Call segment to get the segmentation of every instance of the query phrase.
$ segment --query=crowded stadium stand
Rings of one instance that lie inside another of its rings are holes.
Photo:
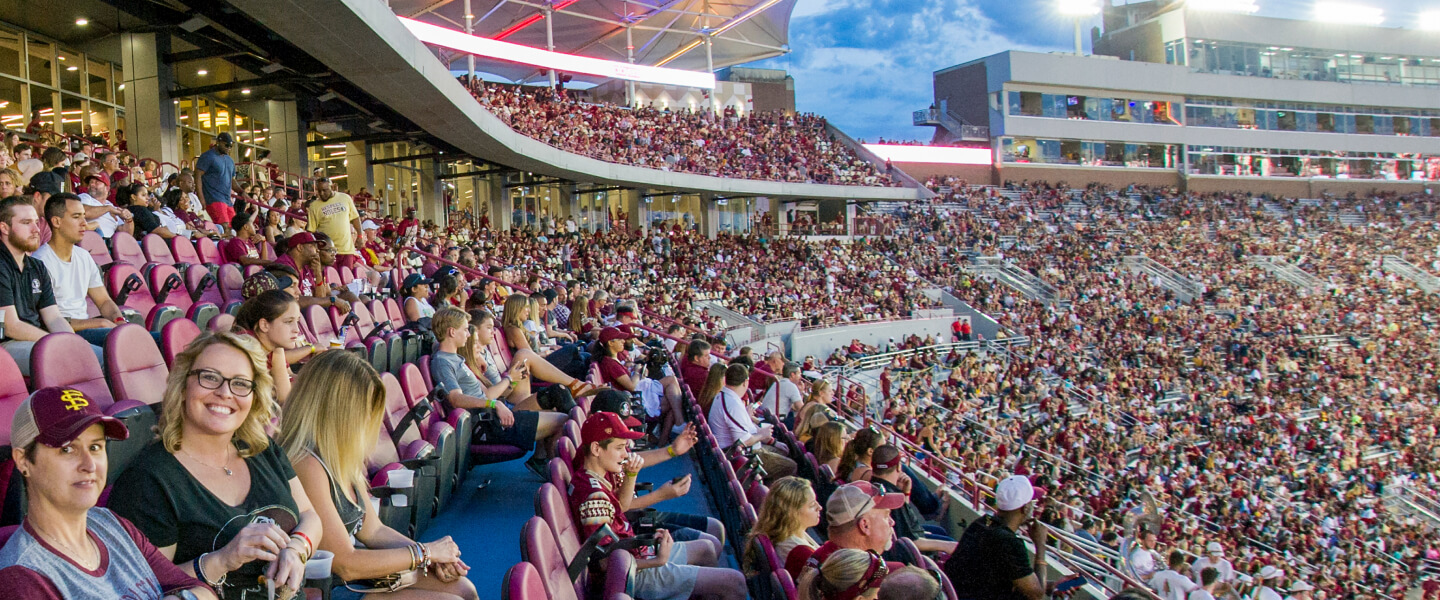
[[[794,0],[733,2],[296,1],[136,3],[74,0],[50,18],[0,24],[0,443],[0,587],[7,598],[397,598],[543,600],[775,599],[1430,600],[1440,589],[1437,325],[1440,224],[1426,149],[1342,166],[1397,185],[1327,187],[1316,164],[1303,187],[1209,189],[1232,159],[1175,147],[1137,158],[1132,142],[1086,142],[1093,163],[1119,143],[1121,164],[1089,181],[1086,169],[1013,169],[1016,130],[1069,109],[1049,91],[974,88],[999,101],[989,130],[948,114],[948,75],[1041,59],[995,56],[936,74],[937,104],[915,122],[944,130],[933,142],[856,142],[822,115],[798,113],[776,74],[716,70],[784,53]],[[1167,28],[1183,17],[1213,34],[1217,18],[1164,2],[1106,9],[1105,25]],[[1205,54],[1195,73],[1350,85],[1370,70],[1217,72]],[[1148,104],[1146,126],[1179,128],[1194,111]],[[1369,82],[1429,86],[1434,73],[1422,65]],[[1146,173],[1176,157],[1174,180]],[[1109,30],[1096,47],[1116,52],[1123,39]],[[1082,97],[1073,120],[1096,119]],[[1414,138],[1434,137],[1415,115]],[[976,151],[998,157],[978,172]]]

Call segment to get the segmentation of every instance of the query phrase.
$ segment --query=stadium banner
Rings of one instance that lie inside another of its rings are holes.
[[[518,44],[471,35],[456,30],[402,17],[397,17],[420,41],[479,56],[567,72],[606,77],[623,80],[714,90],[716,83],[714,74],[626,63],[544,50]]]

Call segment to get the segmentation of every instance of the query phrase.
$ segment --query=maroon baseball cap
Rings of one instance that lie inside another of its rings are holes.
[[[17,448],[23,448],[36,441],[51,447],[62,447],[71,442],[82,432],[94,424],[103,424],[106,438],[120,440],[128,438],[129,431],[120,420],[104,414],[96,403],[80,390],[60,387],[48,387],[36,391],[20,404],[14,416],[11,431],[11,444]]]
[[[627,427],[619,415],[609,412],[597,412],[586,419],[581,429],[581,447],[587,447],[590,443],[601,442],[613,438],[619,438],[629,440],[637,439],[645,436],[643,432],[634,431]]]
[[[287,239],[286,243],[288,247],[295,247],[300,245],[318,243],[313,233],[306,231],[302,231],[294,235]]]
[[[607,343],[614,340],[625,340],[634,339],[634,335],[628,332],[615,327],[607,327],[602,329],[599,335],[599,343]]]

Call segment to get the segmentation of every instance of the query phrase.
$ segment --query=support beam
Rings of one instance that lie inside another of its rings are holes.
[[[480,170],[455,173],[445,174],[437,176],[437,180],[461,179],[461,178],[478,176],[485,177],[492,175],[513,172],[517,170],[506,168],[496,168],[494,169]]]
[[[413,132],[388,132],[357,135],[339,138],[333,138],[313,140],[306,143],[306,147],[314,147],[355,142],[369,142],[376,143],[388,141],[397,141],[422,137],[426,134],[420,131]]]
[[[541,178],[532,181],[516,183],[509,183],[504,185],[503,187],[508,189],[510,188],[525,187],[554,184],[559,183],[566,183],[567,180],[556,178]]]
[[[229,58],[249,54],[248,52],[240,51],[227,47],[210,47],[187,51],[170,53],[164,56],[164,63],[172,65],[185,62],[214,58]]]
[[[371,166],[378,165],[409,161],[443,157],[443,153],[437,152],[426,153],[379,159],[374,159],[370,161]],[[335,144],[332,140],[330,143]]]
[[[178,88],[172,91],[172,96],[177,97],[193,95],[207,95],[224,91],[230,91],[269,85],[281,85],[307,83],[325,84],[339,79],[333,76],[329,76],[318,78],[303,76],[286,75],[282,76],[270,76],[188,88]]]

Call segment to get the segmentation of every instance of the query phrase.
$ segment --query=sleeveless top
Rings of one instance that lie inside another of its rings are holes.
[[[64,598],[113,598],[118,597],[153,600],[162,598],[162,588],[153,570],[117,517],[107,509],[96,507],[87,512],[87,529],[97,545],[101,559],[98,571],[88,571],[47,549],[24,525],[18,529],[0,551],[0,565],[24,567],[49,579]]]
[[[350,500],[339,485],[324,460],[312,451],[310,453],[325,470],[329,484],[332,500],[353,544],[363,524],[364,516],[364,507],[356,502]],[[357,497],[361,502],[365,501],[365,499]]]
[[[416,302],[418,308],[419,318],[430,318],[434,316],[435,310],[427,299],[413,297],[408,299]]]

